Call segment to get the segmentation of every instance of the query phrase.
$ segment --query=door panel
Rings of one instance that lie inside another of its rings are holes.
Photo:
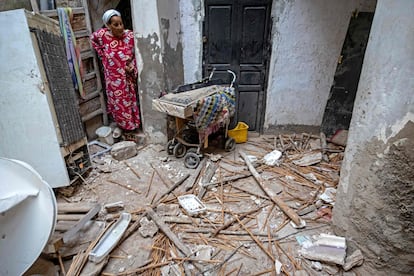
[[[231,33],[231,16],[232,6],[209,6],[208,9],[209,16],[208,21],[209,27],[210,25],[208,36],[209,37],[208,50],[209,54],[208,58],[208,62],[214,64],[218,63],[225,64],[230,64],[231,60],[231,54],[232,50],[231,43],[232,38]]]
[[[249,125],[249,129],[256,129],[256,122],[255,117],[257,117],[258,106],[259,100],[258,95],[259,94],[252,91],[242,91],[244,92],[239,92],[239,108],[243,110],[243,112],[239,114],[239,121],[243,121]]]
[[[265,39],[264,35],[266,20],[266,7],[244,7],[243,11],[242,26],[242,35],[241,52],[240,63],[262,64],[263,60],[264,40]]]
[[[226,83],[230,83],[232,76],[227,72],[228,68],[236,73],[237,79],[234,85],[236,89],[236,113],[232,123],[232,127],[239,121],[245,121],[249,126],[249,131],[261,131],[264,119],[266,82],[267,78],[267,69],[270,46],[269,37],[271,22],[270,18],[271,0],[205,0],[206,18],[204,24],[204,47],[203,68],[204,76],[208,76],[212,70],[216,69],[214,77],[221,79]]]

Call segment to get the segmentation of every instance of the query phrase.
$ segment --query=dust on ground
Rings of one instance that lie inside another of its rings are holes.
[[[323,262],[313,262],[300,255],[302,241],[321,233],[331,234],[331,217],[344,147],[324,142],[317,136],[306,134],[251,137],[246,143],[238,144],[233,151],[227,152],[220,148],[210,147],[201,151],[203,158],[197,169],[186,169],[183,159],[168,154],[163,145],[148,145],[138,148],[138,154],[130,159],[117,161],[108,153],[94,158],[92,171],[77,186],[58,190],[58,206],[92,206],[99,203],[103,208],[94,219],[80,230],[73,242],[60,246],[57,254],[51,250],[49,254],[62,276],[64,271],[71,275],[266,275],[274,275],[278,272],[285,275],[341,275],[345,272],[340,265]],[[92,249],[90,244],[97,241],[99,236],[110,223],[117,221],[123,212],[131,214],[132,218],[122,240],[116,244],[115,248],[99,265],[88,261],[87,253]],[[263,190],[247,166],[246,161],[253,166],[263,184],[269,188],[271,197],[277,197],[306,224],[305,228],[296,228],[288,216]],[[196,210],[195,215],[181,206],[178,199],[184,195],[197,196],[206,210]],[[57,239],[77,221],[68,221],[70,214],[60,213],[53,238]],[[277,160],[268,160],[269,153],[278,154],[277,150],[283,155]],[[114,210],[110,212],[103,206],[114,203]],[[78,214],[74,219],[83,217]],[[347,275],[354,275],[350,270]]]

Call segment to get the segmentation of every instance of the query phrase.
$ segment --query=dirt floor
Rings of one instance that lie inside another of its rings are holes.
[[[93,168],[80,184],[57,190],[58,210],[58,220],[53,238],[40,259],[53,265],[60,275],[189,275],[277,275],[278,270],[283,275],[357,275],[351,271],[344,272],[343,266],[321,260],[317,262],[301,256],[301,247],[305,241],[322,233],[332,234],[330,223],[344,147],[330,143],[324,144],[319,137],[305,133],[288,135],[249,137],[248,142],[236,145],[235,151],[227,152],[219,147],[212,147],[202,150],[203,158],[197,169],[186,169],[183,159],[168,154],[163,145],[149,145],[138,147],[138,155],[118,162],[109,153],[93,158]],[[99,263],[88,261],[88,254],[106,229],[118,221],[122,212],[131,214],[132,218],[121,240],[107,257]],[[68,241],[59,244],[55,242],[82,217],[97,204],[100,212]],[[307,224],[302,228],[295,228],[291,218],[292,214]],[[270,153],[277,149],[283,154],[277,161],[268,159]],[[183,195],[196,196],[202,202],[183,201]],[[278,205],[281,201],[285,210]],[[261,186],[265,186],[266,193]]]

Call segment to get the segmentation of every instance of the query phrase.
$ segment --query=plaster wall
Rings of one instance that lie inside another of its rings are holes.
[[[160,29],[157,1],[149,0],[135,0],[131,2],[131,14],[133,21],[133,27],[136,44],[136,54],[139,70],[138,85],[141,115],[143,130],[148,140],[154,143],[162,143],[167,140],[166,135],[167,130],[165,114],[152,110],[152,99],[158,98],[165,89],[163,64],[162,63],[161,40],[161,27]]]
[[[184,83],[192,83],[202,79],[202,26],[204,18],[204,10],[203,1],[197,0],[180,0],[181,21],[183,52],[184,78]]]
[[[171,91],[177,86],[183,83],[183,71],[181,33],[179,0],[164,1],[140,0],[135,1],[131,1],[131,9],[134,33],[136,40],[136,54],[139,70],[139,78],[138,82],[141,114],[143,123],[143,130],[147,139],[153,143],[166,143],[168,138],[167,129],[167,115],[158,111],[152,110],[152,100],[160,97],[163,93]]]
[[[329,0],[299,1],[280,0],[273,2],[272,11],[273,22],[272,35],[272,51],[270,64],[267,97],[267,104],[264,129],[274,125],[299,125],[318,126],[322,123],[323,114],[333,79],[337,62],[342,46],[352,12],[356,7],[354,1]]]
[[[337,232],[345,236],[363,251],[369,263],[378,270],[378,275],[401,275],[414,273],[412,262],[414,258],[414,141],[414,79],[411,74],[414,70],[414,22],[411,11],[414,10],[414,2],[409,0],[396,1],[388,0],[379,0],[377,6],[366,51],[349,132],[348,143],[341,171],[341,177],[334,211],[333,222]]]
[[[183,66],[183,48],[181,40],[181,32],[180,17],[179,0],[171,0],[167,1],[158,1],[158,9],[160,24],[161,35],[162,51],[164,71],[165,87],[166,91],[171,91],[183,83],[184,79]]]

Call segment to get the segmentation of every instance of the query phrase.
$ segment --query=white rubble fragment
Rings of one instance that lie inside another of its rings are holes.
[[[206,261],[207,261],[211,260],[211,256],[214,249],[212,246],[206,245],[198,245],[191,251],[196,252],[195,255],[197,260]]]
[[[104,206],[105,209],[108,213],[113,212],[119,211],[124,209],[124,205],[123,201],[119,201],[117,202],[109,203],[105,205]]]
[[[317,261],[312,261],[311,264],[311,268],[312,268],[318,271],[321,271],[323,268],[321,263]]]
[[[348,271],[353,268],[353,267],[362,265],[363,261],[364,263],[364,258],[361,251],[359,249],[355,251],[350,255],[345,258],[345,264],[343,265],[343,269],[346,271]]]
[[[345,238],[333,235],[321,234],[315,237],[313,242],[311,243],[302,244],[302,248],[298,251],[302,256],[310,260],[319,261],[341,265],[344,265],[345,261],[346,251],[346,242]]]
[[[292,161],[294,164],[300,166],[308,166],[316,164],[321,162],[322,160],[322,154],[319,150],[319,152],[313,153],[309,153],[302,157],[301,159]]]
[[[282,267],[283,264],[278,260],[276,258],[275,263],[275,270],[277,275],[280,275]]]
[[[326,188],[324,192],[320,196],[319,194],[319,199],[323,200],[324,202],[329,203],[333,205],[334,205],[336,198],[336,194],[337,190],[334,188]]]
[[[282,156],[282,152],[278,151],[279,150],[275,150],[265,155],[263,158],[264,163],[269,166],[273,166],[277,164],[279,162],[277,162],[280,158]]]
[[[346,248],[346,239],[343,237],[327,234],[321,233],[315,242],[316,245],[324,246],[328,246],[340,248]]]
[[[210,160],[214,162],[216,162],[220,160],[223,156],[219,154],[209,154]]]

